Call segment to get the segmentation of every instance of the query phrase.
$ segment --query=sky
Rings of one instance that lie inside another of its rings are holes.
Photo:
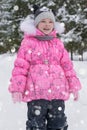
[[[11,95],[8,90],[9,83],[13,66],[14,65],[14,61],[16,57],[16,55],[6,54],[2,54],[4,55],[0,55],[0,130],[26,130],[26,126],[27,112],[27,108],[26,103],[17,103],[15,104],[12,102]],[[77,58],[78,58],[77,56],[75,57],[74,55],[75,61],[73,61],[74,68],[76,71],[78,78],[79,78],[82,85],[82,88],[80,92],[79,93],[79,99],[76,103],[76,101],[73,101],[73,97],[72,94],[69,100],[65,102],[66,108],[65,112],[67,116],[68,126],[69,124],[69,130],[86,130],[87,128],[87,89],[86,91],[87,85],[87,60],[82,61],[78,61]],[[87,56],[87,54],[86,53],[85,56],[85,60]]]

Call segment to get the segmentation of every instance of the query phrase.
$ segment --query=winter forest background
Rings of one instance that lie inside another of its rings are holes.
[[[80,60],[83,60],[84,56],[84,52],[86,52],[87,50],[87,0],[47,0],[0,0],[0,54],[8,52],[9,53],[13,53],[17,51],[19,47],[21,39],[22,39],[22,34],[20,31],[19,24],[20,26],[20,21],[22,21],[27,15],[32,14],[33,14],[32,8],[34,4],[36,4],[42,7],[43,6],[47,6],[54,10],[56,14],[56,20],[64,24],[65,26],[65,32],[59,36],[62,40],[64,42],[65,46],[70,53],[71,54],[71,58],[73,61],[73,54],[79,55],[79,57],[83,58]]]
[[[20,30],[19,25],[20,27],[20,22],[28,15],[34,14],[33,13],[32,8],[34,3],[42,7],[43,6],[47,6],[54,10],[56,14],[56,20],[60,22],[61,22],[61,24],[65,25],[65,29],[64,33],[58,35],[63,42],[68,51],[69,51],[71,59],[73,60],[74,66],[78,76],[79,77],[83,87],[80,93],[80,98],[78,102],[77,103],[73,102],[72,95],[70,99],[71,100],[66,103],[66,111],[68,118],[69,126],[69,130],[86,130],[87,128],[87,89],[86,91],[87,85],[87,0],[0,0],[0,130],[25,130],[26,116],[27,111],[26,104],[23,103],[14,105],[11,99],[11,95],[9,94],[8,89],[9,80],[11,76],[11,73],[17,50],[18,50],[23,34]]]

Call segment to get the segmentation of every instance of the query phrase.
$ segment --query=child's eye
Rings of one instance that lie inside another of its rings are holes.
[[[49,23],[53,23],[53,21],[49,21]]]
[[[45,21],[43,20],[40,22],[45,23]]]

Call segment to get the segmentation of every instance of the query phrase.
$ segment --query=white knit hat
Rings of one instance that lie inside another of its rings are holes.
[[[43,19],[49,18],[50,19],[54,22],[55,25],[55,17],[52,11],[52,10],[49,9],[45,7],[43,7],[43,8],[35,10],[34,15],[35,19],[34,22],[35,26],[37,26],[39,22]]]

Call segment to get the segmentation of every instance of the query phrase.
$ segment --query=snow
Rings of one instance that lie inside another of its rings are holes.
[[[14,8],[15,11],[18,11],[19,9],[18,5],[15,5]]]
[[[26,103],[18,103],[14,104],[12,101],[11,96],[8,90],[9,81],[11,76],[11,72],[13,67],[13,65],[16,55],[4,54],[2,55],[0,55],[0,86],[1,90],[0,93],[0,130],[26,130],[26,124],[25,126],[27,115],[27,110]],[[86,130],[87,122],[87,93],[86,89],[87,85],[87,61],[79,61],[75,60],[77,61],[73,61],[74,65],[74,67],[81,82],[82,86],[83,86],[81,92],[80,90],[80,94],[79,101],[76,102],[72,100],[74,99],[73,98],[71,94],[70,101],[69,99],[66,103],[66,112],[65,110],[67,117],[69,126],[69,130]]]

